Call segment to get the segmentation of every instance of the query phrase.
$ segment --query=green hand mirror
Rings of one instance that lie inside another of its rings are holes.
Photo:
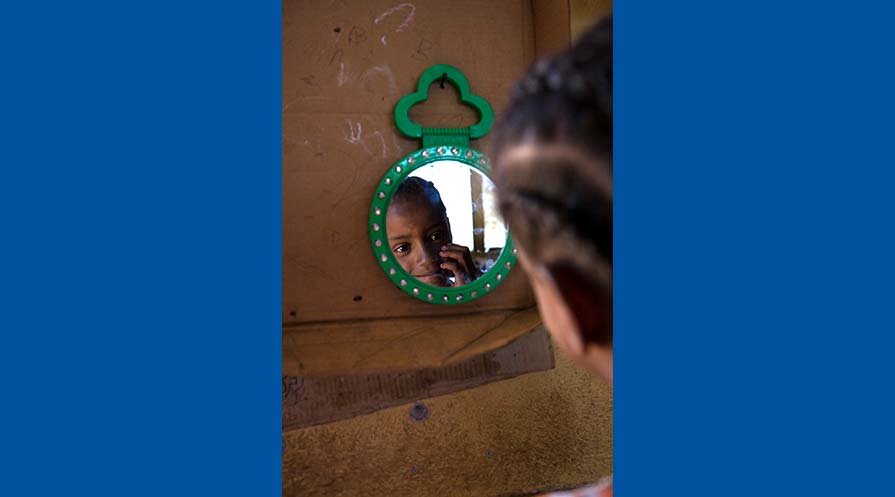
[[[486,100],[471,93],[468,81],[458,68],[440,63],[427,69],[420,78],[417,91],[400,99],[394,111],[397,128],[408,137],[422,139],[422,148],[406,156],[390,167],[377,187],[370,211],[369,230],[373,251],[380,266],[397,287],[412,296],[425,302],[454,305],[483,297],[494,290],[506,277],[517,261],[511,237],[498,211],[487,156],[470,147],[469,140],[484,137],[493,123],[493,111]],[[476,108],[481,121],[467,128],[425,128],[411,121],[407,112],[414,105],[427,100],[429,87],[438,80],[449,81],[459,91],[461,102]]]

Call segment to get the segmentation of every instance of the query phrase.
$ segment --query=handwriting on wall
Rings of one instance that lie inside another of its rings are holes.
[[[307,4],[296,2],[285,2],[283,7],[284,21],[284,62],[295,54],[293,66],[299,73],[294,80],[303,83],[294,90],[307,94],[328,87],[351,89],[359,87],[366,92],[394,96],[398,93],[395,79],[389,64],[402,56],[424,63],[432,59],[435,43],[425,36],[427,23],[419,23],[420,9],[412,2],[384,3],[375,1],[366,7],[366,12],[360,11],[357,5],[344,2],[336,2],[328,7],[325,28],[322,22],[313,23],[315,29],[325,29],[325,36],[317,32],[308,40],[308,33],[286,28],[307,17]],[[284,63],[284,75],[288,80],[288,65]],[[288,94],[292,89],[285,89],[290,100],[295,97]],[[376,80],[377,76],[383,80],[381,86]]]
[[[405,10],[406,16],[394,30],[394,32],[400,32],[404,30],[404,28],[408,26],[413,19],[416,9],[415,5],[408,3],[404,3],[397,5],[384,12],[374,20],[374,24],[377,25],[390,16],[400,10]],[[387,45],[387,35],[383,34],[379,39],[380,43],[383,45]]]

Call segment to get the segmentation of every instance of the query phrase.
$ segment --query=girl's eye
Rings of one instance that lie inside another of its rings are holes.
[[[401,244],[397,246],[394,248],[394,252],[398,253],[402,253],[406,252],[410,250],[410,245],[405,243],[406,244]]]
[[[435,241],[439,241],[443,240],[444,236],[443,232],[438,231],[430,235],[430,240]]]

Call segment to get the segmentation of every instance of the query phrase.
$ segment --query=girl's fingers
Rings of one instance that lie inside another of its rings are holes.
[[[457,262],[450,260],[443,262],[440,266],[441,268],[446,269],[450,271],[454,274],[455,278],[455,286],[460,286],[469,283],[469,279],[467,271]]]
[[[459,271],[463,271],[459,263],[455,261],[451,260],[444,260],[440,265],[441,268],[446,269],[453,272],[457,277]]]
[[[465,284],[466,276],[465,277],[466,272],[459,263],[454,261],[448,260],[441,263],[440,267],[447,270],[452,272],[454,274],[457,284]]]
[[[449,249],[447,250],[443,250],[439,253],[444,257],[449,257],[458,261],[462,261],[466,259],[466,255],[461,251]]]
[[[469,254],[470,252],[468,248],[467,247],[455,244],[448,244],[444,246],[443,245],[442,250],[459,251],[462,253]]]
[[[441,256],[457,262],[459,263],[463,270],[467,275],[472,274],[475,267],[468,248],[454,244],[449,244],[444,246],[441,252]]]

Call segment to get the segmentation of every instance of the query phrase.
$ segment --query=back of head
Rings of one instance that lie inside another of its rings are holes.
[[[612,21],[610,17],[595,26],[566,51],[535,63],[515,86],[507,109],[496,127],[491,153],[501,211],[530,265],[542,268],[554,278],[562,280],[563,298],[582,300],[581,305],[600,306],[605,312],[600,325],[582,326],[583,342],[605,345],[611,344],[612,245]]]
[[[607,161],[611,170],[612,140],[612,18],[608,17],[588,30],[569,50],[535,62],[512,89],[509,104],[495,131],[492,156],[496,159],[509,149],[525,143],[537,143],[543,145],[564,145],[581,150]]]

